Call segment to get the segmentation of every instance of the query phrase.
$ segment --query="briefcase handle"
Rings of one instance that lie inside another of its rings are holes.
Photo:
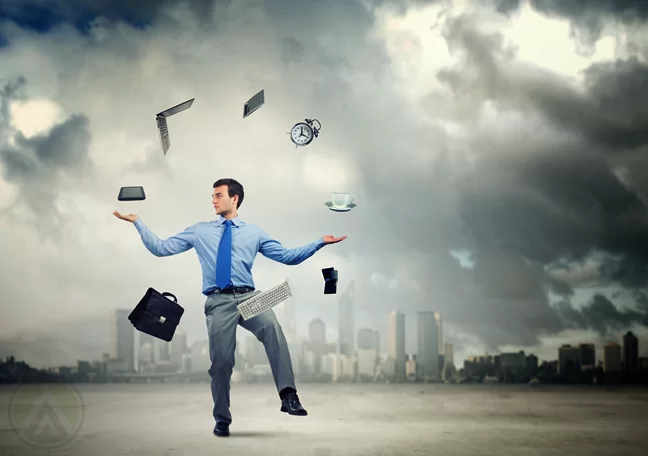
[[[163,291],[162,296],[169,297],[173,298],[173,300],[176,304],[177,303],[177,299],[176,296],[169,292],[164,292]]]

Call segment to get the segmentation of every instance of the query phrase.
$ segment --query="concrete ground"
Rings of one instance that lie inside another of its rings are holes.
[[[225,455],[301,456],[384,455],[516,455],[648,455],[648,389],[607,389],[600,387],[547,387],[480,385],[470,386],[409,384],[401,385],[366,384],[340,385],[310,384],[301,386],[300,397],[310,416],[295,417],[280,413],[278,397],[272,385],[233,385],[232,398],[233,421],[230,438],[219,438],[212,435],[211,399],[208,384],[173,385],[169,384],[132,385],[128,384],[100,385],[75,385],[77,393],[65,395],[45,384],[39,396],[15,385],[0,386],[0,452],[1,456],[60,455],[87,456],[132,455],[178,456]],[[43,391],[52,393],[54,413],[37,414],[45,402],[37,400]],[[66,436],[74,436],[68,443],[62,443]],[[41,449],[47,443],[54,448]]]

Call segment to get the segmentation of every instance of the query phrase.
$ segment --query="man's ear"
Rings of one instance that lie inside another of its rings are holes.
[[[239,195],[234,195],[234,197],[232,199],[234,204],[237,209],[238,207]]]

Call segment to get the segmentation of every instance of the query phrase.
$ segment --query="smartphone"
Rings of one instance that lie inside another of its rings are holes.
[[[145,193],[143,187],[139,186],[132,186],[128,187],[122,187],[119,192],[118,199],[120,201],[140,201],[146,199]]]

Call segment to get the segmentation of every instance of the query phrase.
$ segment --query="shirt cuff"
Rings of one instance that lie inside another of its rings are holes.
[[[144,227],[144,225],[140,218],[138,217],[133,223],[135,227],[139,230]]]
[[[317,251],[319,250],[326,245],[322,238],[319,238],[318,240],[314,242],[316,250]]]

